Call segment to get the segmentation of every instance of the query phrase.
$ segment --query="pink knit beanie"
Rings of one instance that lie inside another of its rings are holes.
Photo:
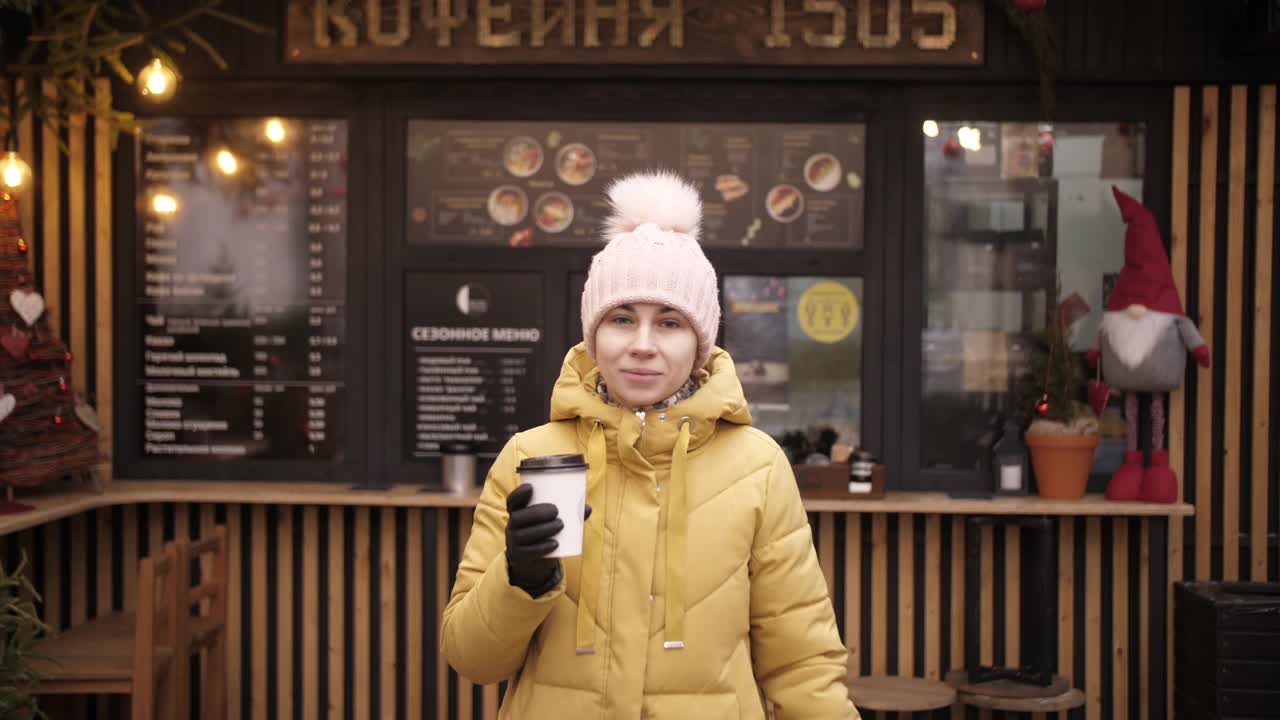
[[[604,229],[605,248],[594,256],[582,297],[581,315],[587,352],[595,357],[595,330],[608,310],[627,303],[650,303],[668,306],[682,313],[689,320],[699,340],[695,370],[705,366],[716,338],[721,314],[715,271],[698,244],[702,208],[698,191],[673,173],[638,173],[615,181],[606,192],[613,209]]]

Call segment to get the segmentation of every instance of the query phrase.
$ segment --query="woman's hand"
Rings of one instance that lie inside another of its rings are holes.
[[[565,525],[559,518],[556,506],[546,503],[529,506],[532,496],[532,485],[520,484],[507,497],[508,522],[506,528],[506,553],[509,579],[512,585],[523,589],[533,597],[537,597],[553,588],[559,582],[560,568],[558,559],[545,557],[559,546],[553,538]],[[589,504],[585,509],[585,517],[590,518],[591,510]]]

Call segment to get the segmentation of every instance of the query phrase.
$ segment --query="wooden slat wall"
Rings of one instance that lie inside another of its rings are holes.
[[[1197,321],[1212,349],[1213,370],[1189,369],[1187,388],[1172,395],[1169,422],[1171,465],[1182,474],[1184,498],[1196,506],[1196,520],[1170,528],[1169,579],[1275,581],[1280,578],[1277,533],[1280,529],[1280,508],[1276,500],[1278,435],[1270,418],[1280,406],[1273,349],[1277,341],[1276,253],[1276,85],[1179,87],[1174,90],[1171,254],[1174,276],[1190,317]],[[1169,615],[1167,672],[1172,672],[1174,659],[1171,609]],[[1166,701],[1172,706],[1173,688],[1169,687]],[[1193,212],[1199,222],[1188,221]]]
[[[470,527],[470,510],[458,510],[165,504],[97,511],[0,539],[0,557],[11,558],[23,547],[35,553],[37,589],[46,596],[45,617],[84,618],[126,606],[111,568],[135,566],[138,557],[176,536],[197,537],[216,521],[228,525],[232,595],[229,606],[228,703],[230,718],[359,717],[481,719],[497,717],[498,687],[475,688],[437,658],[438,619]],[[964,636],[964,518],[814,514],[814,541],[823,565],[839,568],[835,608],[859,671],[939,675],[962,665],[964,643],[978,642],[986,662],[1017,663],[1027,651],[1037,600],[1024,594],[1037,569],[1028,531],[984,529],[980,563],[984,578],[981,637]],[[1163,698],[1163,676],[1152,678],[1131,670],[1126,648],[1142,641],[1127,617],[1144,615],[1164,598],[1155,581],[1130,584],[1131,571],[1156,569],[1150,564],[1127,566],[1128,544],[1142,539],[1130,534],[1165,524],[1158,519],[1133,524],[1127,519],[1065,519],[1049,536],[1057,554],[1059,583],[1049,601],[1059,607],[1057,628],[1049,631],[1063,673],[1086,691],[1090,704],[1070,718],[1128,717],[1130,705],[1146,706],[1154,691]],[[882,562],[885,581],[869,588],[871,597],[894,594],[895,602],[874,603],[865,615],[860,601],[863,579],[879,575]],[[75,599],[84,583],[99,590]],[[873,541],[863,542],[863,519]],[[303,618],[300,632],[293,631],[295,617]],[[1150,669],[1162,674],[1163,663],[1156,661]],[[913,610],[900,609],[905,598]]]

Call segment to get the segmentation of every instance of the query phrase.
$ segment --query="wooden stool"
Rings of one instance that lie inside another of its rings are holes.
[[[1001,697],[967,693],[958,693],[959,702],[976,708],[1040,714],[1075,709],[1084,706],[1086,698],[1080,689],[1071,689],[1061,695],[1050,697],[1017,698]]]
[[[957,700],[957,693],[953,688],[940,681],[911,677],[885,676],[863,676],[849,679],[848,684],[851,699],[858,710],[891,711],[905,712],[928,711],[950,707]]]
[[[1073,709],[1084,705],[1085,696],[1081,690],[1071,688],[1068,682],[1060,676],[1053,675],[1049,686],[1043,687],[1007,680],[998,680],[975,684],[969,684],[967,674],[963,671],[953,671],[947,675],[946,682],[957,691],[957,702],[979,708],[1039,714]]]

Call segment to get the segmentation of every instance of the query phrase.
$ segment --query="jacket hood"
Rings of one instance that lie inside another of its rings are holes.
[[[696,447],[706,442],[714,432],[717,420],[742,425],[750,425],[752,421],[748,405],[731,356],[723,349],[714,347],[705,367],[695,372],[694,377],[699,387],[694,395],[661,412],[675,420],[687,417],[692,421],[690,448]],[[601,374],[595,362],[586,351],[585,344],[581,343],[568,350],[552,394],[550,414],[551,421],[581,419],[593,423],[598,420],[608,427],[616,429],[624,416],[632,415],[634,411],[606,404],[595,391]],[[668,424],[674,433],[679,423],[673,422]],[[653,438],[660,443],[662,438]]]

